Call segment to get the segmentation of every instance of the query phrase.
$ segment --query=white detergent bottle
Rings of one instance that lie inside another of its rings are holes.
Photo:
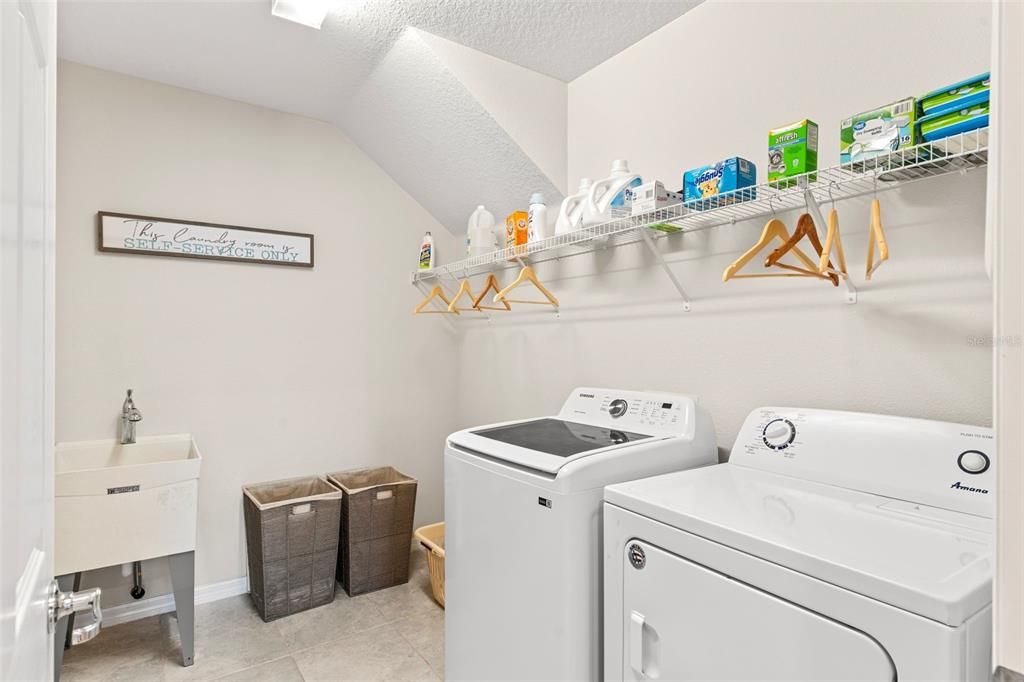
[[[544,239],[548,236],[548,224],[546,207],[543,194],[539,192],[536,192],[531,195],[528,208],[528,242],[532,242]]]
[[[585,205],[583,215],[583,225],[589,227],[613,220],[616,210],[623,211],[628,210],[633,198],[629,191],[643,183],[640,175],[630,172],[627,160],[615,160],[612,165],[610,177],[595,182],[591,187]]]
[[[430,270],[434,268],[435,262],[435,258],[434,241],[429,230],[425,235],[421,244],[420,251],[419,261],[418,265],[420,270]]]
[[[555,235],[562,234],[579,229],[582,223],[583,210],[590,190],[591,182],[590,178],[581,178],[577,193],[567,196],[562,203],[555,224]]]
[[[479,205],[469,218],[467,232],[467,255],[473,257],[496,251],[495,231],[495,218],[483,205]]]

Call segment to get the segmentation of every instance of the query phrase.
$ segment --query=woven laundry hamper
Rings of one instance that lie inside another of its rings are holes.
[[[243,486],[243,498],[251,598],[262,619],[268,621],[333,602],[335,593],[335,568],[337,557],[342,493],[323,479],[316,477],[305,477]]]
[[[352,596],[408,582],[417,481],[390,466],[330,473],[326,479],[343,490],[337,577],[348,594]]]

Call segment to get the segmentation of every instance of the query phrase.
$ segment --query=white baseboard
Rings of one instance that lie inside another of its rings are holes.
[[[156,615],[172,612],[175,608],[173,594],[165,594],[134,602],[102,609],[104,627],[112,626]],[[201,604],[216,601],[249,592],[248,579],[244,576],[239,578],[195,587],[195,604]]]

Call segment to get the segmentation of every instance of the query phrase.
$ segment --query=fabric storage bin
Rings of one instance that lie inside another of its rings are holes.
[[[322,478],[304,477],[243,486],[243,498],[251,598],[261,618],[268,622],[278,618],[332,602],[335,594],[335,568],[337,559],[342,493]]]
[[[417,481],[390,466],[339,472],[328,474],[327,479],[343,491],[337,567],[337,577],[348,594],[352,596],[408,582]]]

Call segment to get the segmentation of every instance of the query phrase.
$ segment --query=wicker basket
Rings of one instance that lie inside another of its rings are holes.
[[[445,605],[445,560],[444,537],[445,523],[441,522],[419,528],[415,532],[415,537],[425,549],[433,596],[443,609]]]
[[[262,619],[268,621],[333,602],[335,593],[335,568],[338,549],[338,534],[342,493],[321,478],[305,477],[243,486],[243,498],[251,598]]]
[[[417,481],[390,467],[374,468],[331,473],[327,477],[330,482],[344,491],[341,510],[340,545],[337,567],[337,577],[348,594],[352,596],[408,582],[413,520],[417,487]]]

